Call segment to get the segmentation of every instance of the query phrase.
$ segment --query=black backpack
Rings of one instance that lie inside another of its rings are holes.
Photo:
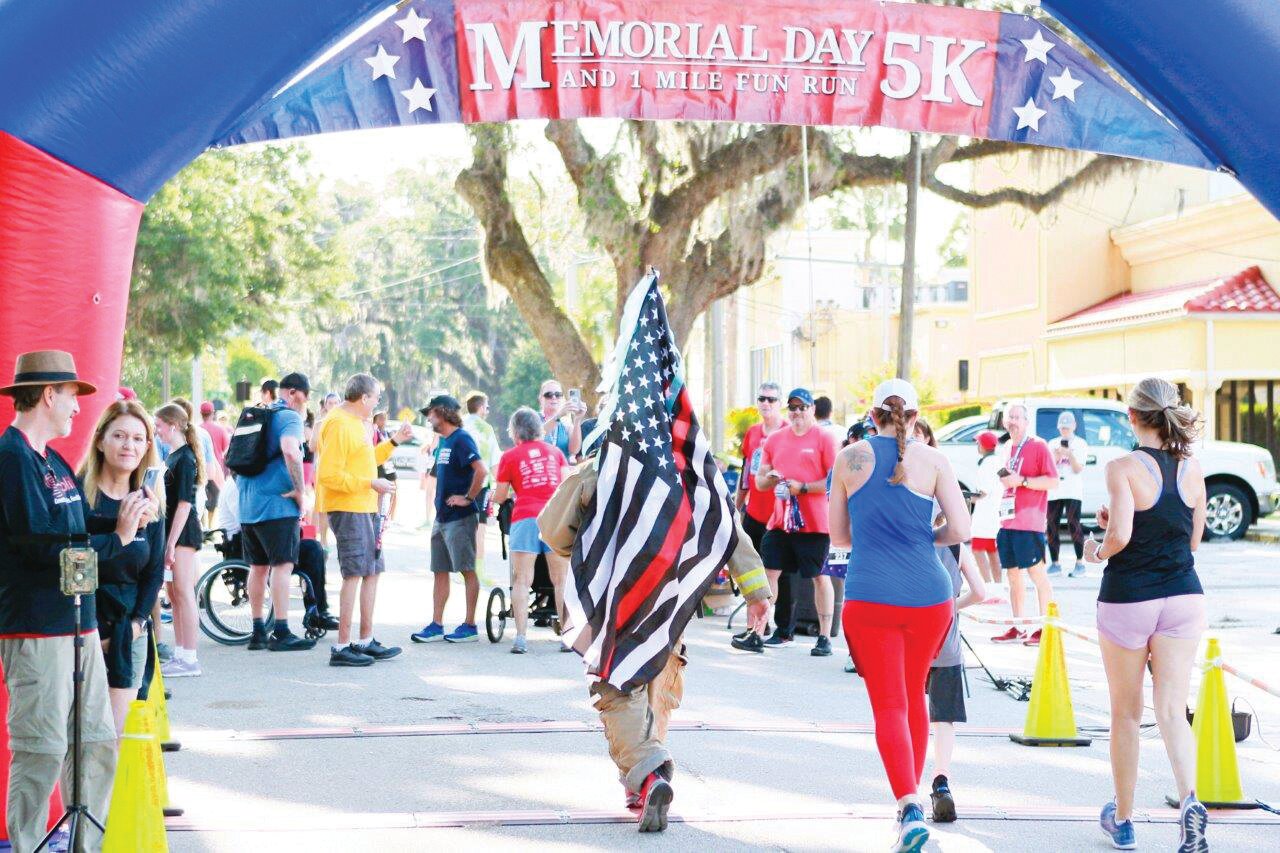
[[[255,476],[263,472],[271,458],[279,454],[279,448],[269,447],[270,425],[278,409],[272,408],[251,407],[243,410],[233,432],[224,458],[226,466],[232,471],[242,476]]]

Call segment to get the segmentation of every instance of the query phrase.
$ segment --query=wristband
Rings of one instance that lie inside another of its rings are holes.
[[[807,483],[802,483],[800,486],[800,494],[808,494],[808,487]]]
[[[394,447],[398,447],[399,443],[393,438],[388,438],[388,440],[392,445]]]

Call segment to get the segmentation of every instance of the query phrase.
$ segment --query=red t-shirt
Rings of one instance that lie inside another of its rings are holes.
[[[213,421],[205,420],[200,425],[210,436],[215,456],[219,463],[223,463],[229,443],[229,435],[227,430],[219,424]]]
[[[1005,465],[1009,470],[1023,477],[1030,478],[1049,476],[1057,477],[1057,469],[1047,442],[1036,436],[1029,436],[1021,448],[1010,440],[1006,445],[1005,452],[1007,458]],[[1046,530],[1048,491],[1018,487],[1013,489],[1015,514],[1013,518],[1001,520],[1001,526],[1005,529],[1042,532]]]
[[[558,447],[539,439],[524,442],[505,452],[500,459],[495,481],[509,483],[517,495],[512,515],[512,522],[536,517],[552,496],[563,477],[564,469],[568,464],[566,457]]]
[[[808,482],[825,481],[833,468],[836,455],[836,447],[833,437],[820,427],[814,426],[802,435],[797,435],[789,426],[769,435],[763,446],[763,462],[784,478],[794,482]],[[805,533],[828,533],[828,498],[825,486],[798,496]],[[770,494],[772,509],[768,522],[768,529],[783,529],[787,502]]]
[[[748,485],[748,493],[746,505],[746,515],[763,524],[767,523],[773,510],[774,498],[771,491],[758,489],[755,483],[755,475],[759,471],[765,437],[763,423],[756,423],[749,428],[743,439],[740,450],[744,469],[742,475]]]

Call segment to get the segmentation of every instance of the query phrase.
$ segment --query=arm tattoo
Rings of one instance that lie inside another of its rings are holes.
[[[303,468],[301,459],[296,459],[285,457],[286,465],[293,489],[299,496],[299,506],[303,505],[301,497],[304,493],[304,485]]]
[[[866,450],[860,449],[853,452],[848,461],[848,466],[851,471],[856,472],[860,472],[865,468],[869,466],[874,466],[874,455]]]

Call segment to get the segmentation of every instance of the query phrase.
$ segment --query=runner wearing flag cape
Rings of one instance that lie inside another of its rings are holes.
[[[631,809],[638,811],[640,832],[665,830],[675,764],[664,743],[670,712],[679,706],[683,692],[684,630],[720,569],[727,570],[748,602],[749,627],[763,631],[771,595],[762,563],[736,517],[730,492],[716,466],[708,442],[694,417],[683,381],[683,368],[653,271],[634,288],[625,308],[622,331],[598,390],[610,394],[592,436],[583,438],[587,447],[599,442],[599,452],[563,481],[537,519],[542,539],[553,549],[571,559],[573,585],[564,592],[568,621],[565,639],[583,658],[591,681],[590,691]]]

